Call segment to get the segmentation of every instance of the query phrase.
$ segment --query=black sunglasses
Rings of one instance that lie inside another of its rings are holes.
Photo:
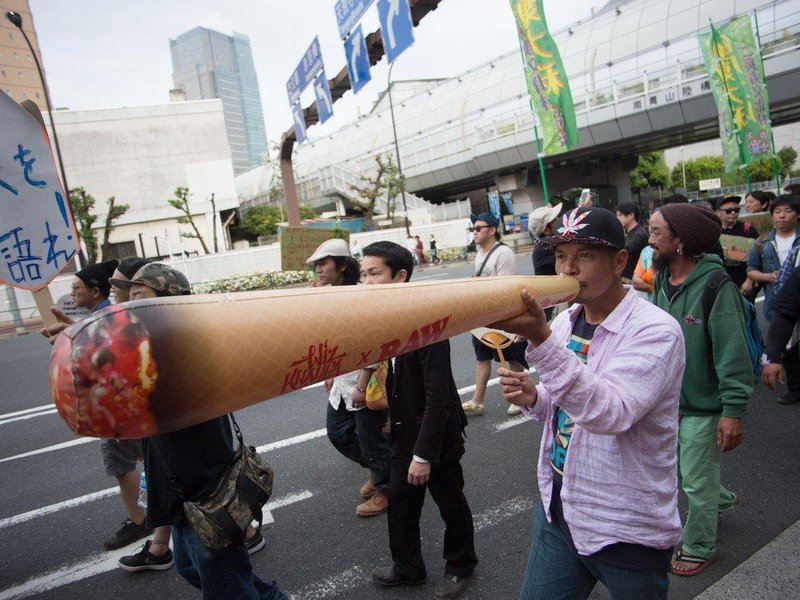
[[[721,212],[728,214],[736,213],[740,213],[741,209],[740,207],[732,207],[734,208],[721,209]]]
[[[488,225],[484,225],[482,226],[474,226],[470,228],[470,231],[476,232],[480,232],[482,229],[492,227]]]

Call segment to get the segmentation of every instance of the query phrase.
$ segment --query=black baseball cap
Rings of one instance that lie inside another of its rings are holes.
[[[489,212],[484,212],[477,215],[471,215],[470,219],[473,224],[477,221],[481,221],[485,222],[488,226],[493,227],[497,227],[499,224],[499,220],[493,213]]]
[[[536,248],[551,249],[558,245],[566,243],[578,243],[610,247],[619,250],[625,249],[625,236],[624,229],[614,213],[604,208],[598,207],[585,207],[574,209],[562,216],[561,224],[556,231],[556,235],[539,239],[536,243]]]

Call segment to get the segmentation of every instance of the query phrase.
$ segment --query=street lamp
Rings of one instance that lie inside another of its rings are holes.
[[[393,67],[396,62],[392,62],[389,68],[387,80],[387,90],[390,106],[390,110],[396,155],[398,171],[398,177],[401,177],[402,185],[401,190],[404,214],[404,222],[407,235],[410,236],[410,225],[407,213],[407,208],[405,188],[405,183],[402,179],[402,171],[400,154],[396,126],[391,87],[391,76]]]

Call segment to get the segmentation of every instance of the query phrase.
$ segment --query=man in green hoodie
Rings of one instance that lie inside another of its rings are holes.
[[[724,268],[718,255],[703,253],[719,239],[722,223],[716,214],[708,210],[686,204],[669,204],[651,217],[649,242],[654,250],[653,260],[659,273],[654,283],[655,304],[672,315],[681,324],[686,346],[686,367],[681,388],[678,451],[679,482],[689,501],[689,510],[682,533],[682,549],[673,557],[672,568],[675,575],[691,576],[701,572],[719,557],[716,545],[718,514],[735,506],[739,499],[720,483],[721,454],[737,447],[742,442],[742,419],[746,413],[746,404],[753,391],[754,379],[747,346],[744,317],[737,287],[732,281],[721,284],[707,322],[703,311],[703,294],[711,272]]]

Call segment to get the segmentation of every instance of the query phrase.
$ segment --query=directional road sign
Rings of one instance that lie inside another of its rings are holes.
[[[414,42],[413,27],[410,8],[408,0],[378,0],[378,8],[382,39],[388,62],[392,62]]]
[[[316,36],[286,84],[290,105],[294,105],[303,91],[309,84],[317,73],[323,68],[323,62],[318,38]]]
[[[332,106],[333,102],[328,81],[326,77],[324,68],[314,81],[314,90],[316,99],[316,103],[320,124],[325,123],[333,114],[333,110]]]
[[[335,11],[341,39],[344,40],[353,28],[359,21],[374,0],[337,0],[335,7]]]
[[[306,141],[306,126],[302,106],[299,101],[292,106],[295,133],[298,144],[301,144]]]
[[[366,43],[360,24],[345,41],[344,44],[347,66],[351,85],[354,93],[358,93],[363,86],[370,81],[371,77],[369,68],[370,66]]]

